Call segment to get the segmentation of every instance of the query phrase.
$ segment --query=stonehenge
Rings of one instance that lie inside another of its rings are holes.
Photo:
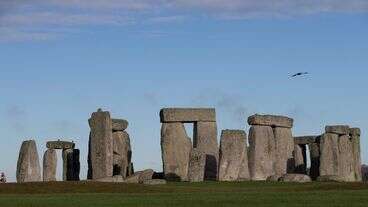
[[[217,140],[217,126],[215,109],[185,108],[165,108],[160,111],[160,119],[162,124],[161,133],[161,139],[162,159],[165,178],[186,181],[188,178],[189,156],[192,148],[195,148],[203,153],[204,153],[206,159],[204,177],[205,180],[216,180],[218,175],[218,168],[219,150]],[[184,123],[193,123],[193,145],[185,130]]]
[[[35,140],[28,140],[23,142],[19,152],[19,155],[17,165],[16,178],[18,183],[31,182],[38,182],[42,180],[41,177],[41,170],[37,148]]]
[[[109,112],[98,109],[97,112],[92,113],[91,117],[89,120],[90,132],[88,158],[88,173],[87,178],[93,180],[108,178],[115,176],[120,176],[124,179],[134,174],[132,160],[132,151],[130,141],[130,137],[126,130],[128,126],[128,121],[121,119],[112,119]]]
[[[110,112],[99,109],[92,113],[88,121],[90,129],[88,145],[88,154],[87,161],[88,165],[87,180],[98,182],[135,183],[150,185],[164,184],[168,181],[186,181],[190,182],[217,181],[233,182],[238,181],[261,181],[304,182],[318,181],[323,182],[362,182],[361,161],[361,149],[360,144],[361,130],[347,125],[327,125],[321,135],[301,136],[293,136],[292,131],[294,120],[284,116],[255,114],[249,117],[247,121],[250,126],[248,137],[246,131],[238,129],[230,129],[222,130],[219,144],[217,139],[218,133],[216,118],[216,112],[214,108],[164,108],[160,110],[161,136],[160,142],[163,171],[158,173],[151,169],[134,172],[134,166],[132,160],[132,152],[131,139],[127,129],[129,125],[128,120],[111,118]],[[56,150],[62,150],[63,168],[62,181],[80,181],[80,150],[75,148],[75,143],[61,140],[47,142],[43,158],[43,166],[42,171],[39,161],[36,143],[33,139],[23,142],[19,152],[16,174],[17,182],[56,182],[57,162]],[[193,139],[189,137],[185,128],[185,124],[193,124]]]

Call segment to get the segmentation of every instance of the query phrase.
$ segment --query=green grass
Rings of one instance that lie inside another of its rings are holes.
[[[184,206],[197,207],[208,207],[222,206],[231,207],[248,206],[252,207],[263,206],[267,207],[310,206],[322,207],[335,206],[341,207],[368,206],[368,185],[357,183],[313,183],[303,184],[281,183],[258,182],[224,183],[210,182],[193,184],[187,183],[170,183],[166,185],[156,186],[149,186],[130,184],[118,184],[83,182],[79,183],[73,182],[55,182],[52,183],[5,184],[0,186],[0,207],[70,207],[99,206],[108,207],[117,206],[121,207],[132,206],[142,206],[159,207],[172,206],[179,207]]]

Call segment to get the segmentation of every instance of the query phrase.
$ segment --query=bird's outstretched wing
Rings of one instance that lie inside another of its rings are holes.
[[[298,73],[297,73],[293,75],[291,75],[291,79],[292,78],[299,76],[310,74],[307,72],[300,72]]]

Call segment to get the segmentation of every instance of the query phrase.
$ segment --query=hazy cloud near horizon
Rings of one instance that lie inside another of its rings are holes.
[[[302,15],[309,15],[317,13],[336,12],[368,12],[368,1],[366,0],[291,0],[170,0],[87,0],[34,0],[28,1],[24,0],[12,1],[0,0],[0,41],[35,40],[42,40],[55,38],[67,33],[67,29],[85,26],[94,26],[98,25],[117,26],[145,24],[170,23],[187,19],[196,18],[222,19],[223,20],[265,18],[287,18]]]

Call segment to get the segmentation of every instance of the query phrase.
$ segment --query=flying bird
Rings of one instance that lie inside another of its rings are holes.
[[[291,78],[298,77],[296,76],[301,76],[309,74],[308,72],[300,72],[298,73],[297,73],[291,76]]]

